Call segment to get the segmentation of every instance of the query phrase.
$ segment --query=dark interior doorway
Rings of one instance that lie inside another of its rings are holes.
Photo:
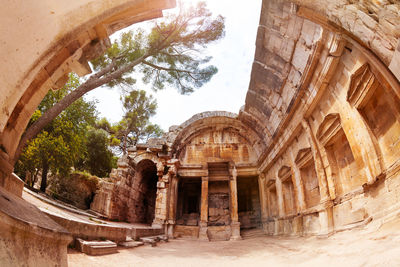
[[[135,182],[133,186],[137,186],[137,190],[134,192],[138,195],[134,198],[136,199],[135,208],[135,216],[137,217],[135,221],[138,222],[150,224],[153,222],[155,214],[155,208],[157,189],[157,182],[158,180],[156,164],[150,160],[141,160],[137,166],[137,185]]]
[[[201,195],[201,178],[182,178],[179,182],[178,189],[178,193],[177,212],[176,217],[178,225],[182,225],[197,226],[199,222],[200,214],[200,209],[201,201],[200,203]]]
[[[239,220],[241,224],[241,229],[257,228],[261,226],[261,212],[259,196],[259,188],[258,181],[257,177],[238,177],[237,180],[238,204],[238,210]]]

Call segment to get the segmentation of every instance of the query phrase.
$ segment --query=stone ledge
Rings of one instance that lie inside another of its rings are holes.
[[[0,266],[67,266],[67,244],[71,242],[72,238],[69,232],[55,222],[43,213],[36,207],[2,188],[0,188],[0,247],[3,247],[0,251]]]
[[[130,228],[102,225],[98,225],[84,222],[65,218],[53,213],[51,213],[48,211],[43,211],[50,217],[59,224],[65,228],[71,233],[74,238],[80,238],[90,240],[101,239],[105,238],[117,242],[125,241],[131,230]]]

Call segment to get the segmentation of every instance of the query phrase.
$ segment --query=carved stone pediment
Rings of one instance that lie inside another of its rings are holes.
[[[291,168],[287,166],[282,166],[280,170],[279,169],[278,174],[279,178],[283,181],[289,178],[291,174]]]
[[[311,149],[309,146],[308,148],[304,148],[299,150],[295,160],[295,163],[300,167],[304,166],[306,164],[311,160],[312,160],[312,156]]]
[[[347,101],[353,106],[357,108],[361,108],[368,100],[374,91],[374,90],[379,84],[378,80],[375,77],[370,68],[367,62],[351,75],[351,79],[349,88],[347,94]]]
[[[319,141],[325,146],[338,132],[341,128],[340,114],[336,113],[331,113],[326,116],[323,121],[320,125],[319,127],[316,135]]]
[[[269,188],[273,186],[275,186],[275,179],[272,178],[267,181],[266,186]]]

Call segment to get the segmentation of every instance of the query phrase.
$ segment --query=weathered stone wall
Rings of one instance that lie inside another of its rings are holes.
[[[264,1],[250,86],[243,115],[254,114],[270,132],[272,137],[266,136],[268,148],[260,158],[262,215],[265,232],[272,234],[324,234],[366,224],[373,220],[388,218],[399,208],[397,203],[400,174],[399,146],[400,126],[400,83],[394,76],[395,48],[399,38],[397,26],[399,3],[366,1],[353,4],[346,1],[330,3],[319,1],[296,1],[299,5],[284,1]],[[291,78],[289,70],[295,69],[299,75],[297,83]],[[278,105],[268,99],[275,94]],[[261,106],[257,100],[268,95]],[[277,58],[283,67],[276,66]]]
[[[157,190],[156,184],[158,179],[156,165],[152,162],[140,162],[138,166],[129,165],[129,161],[120,160],[118,169],[112,171],[108,180],[101,183],[99,189],[94,198],[91,209],[104,215],[113,220],[143,223],[151,223],[154,218],[156,192]]]
[[[180,164],[205,164],[208,162],[225,160],[226,161],[233,161],[237,164],[255,162],[256,160],[255,154],[253,148],[248,143],[244,136],[239,135],[236,131],[231,128],[225,127],[227,128],[207,129],[203,131],[196,132],[194,137],[186,144],[179,156]]]
[[[83,173],[73,173],[66,177],[62,177],[59,175],[50,176],[46,193],[62,201],[73,205],[81,209],[89,209],[94,196],[98,188],[98,185],[102,178],[100,178]]]

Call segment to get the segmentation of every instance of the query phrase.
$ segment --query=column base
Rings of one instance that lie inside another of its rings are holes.
[[[320,230],[319,235],[324,236],[328,236],[332,234],[334,230],[333,219],[333,208],[331,207],[327,207],[326,209],[319,212],[319,214]]]
[[[209,241],[208,232],[208,226],[207,222],[200,222],[199,225],[199,240]]]
[[[231,235],[230,240],[240,240],[243,238],[240,235],[240,222],[231,222]]]
[[[171,222],[169,221],[167,225],[167,235],[169,239],[173,239],[174,237],[174,230],[175,222]]]
[[[162,228],[164,224],[164,221],[156,218],[156,219],[153,220],[151,227],[154,228]]]

